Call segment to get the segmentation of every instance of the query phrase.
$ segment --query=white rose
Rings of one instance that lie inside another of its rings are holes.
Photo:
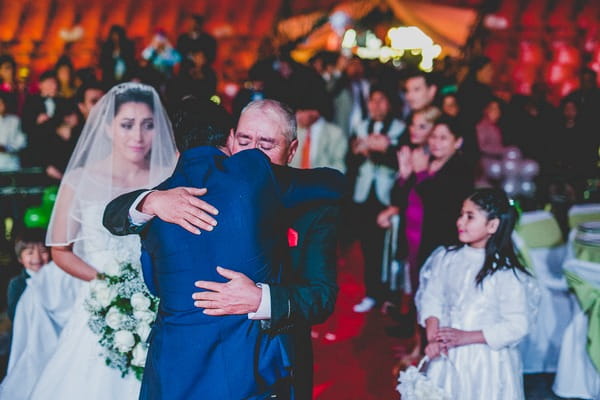
[[[145,345],[141,343],[138,343],[134,348],[132,353],[133,357],[131,363],[133,366],[144,367],[145,365],[147,354],[147,349]]]
[[[122,321],[123,323],[124,315],[114,306],[110,308],[105,317],[106,324],[111,328],[116,330],[120,328]]]
[[[108,283],[104,280],[99,279],[95,279],[91,281],[90,282],[90,293],[94,296],[99,291],[103,290],[108,289]]]
[[[101,305],[96,299],[95,297],[89,297],[86,301],[87,306],[88,306],[91,311],[96,312],[100,311],[103,307]]]
[[[120,330],[114,333],[114,342],[116,347],[119,351],[123,353],[127,352],[131,350],[135,344],[135,339],[132,333],[128,331],[124,330]]]
[[[115,277],[120,276],[122,268],[121,269],[121,264],[116,260],[112,260],[109,262],[104,263],[103,267],[103,271],[106,275]]]
[[[130,302],[134,310],[139,311],[143,311],[149,309],[151,303],[150,299],[146,297],[143,293],[136,293],[131,296]]]
[[[147,310],[143,311],[134,311],[134,317],[140,321],[145,322],[149,324],[153,322],[155,318],[155,313],[151,311]]]
[[[92,282],[91,293],[92,295],[102,307],[108,307],[117,295],[117,290],[109,286],[107,282],[103,280],[94,280]]]
[[[140,322],[137,326],[136,329],[136,333],[139,335],[142,342],[146,342],[150,333],[151,329],[151,327],[148,323],[144,322]]]
[[[131,261],[131,265],[136,271],[140,272],[141,270],[141,262],[139,258],[136,259]]]

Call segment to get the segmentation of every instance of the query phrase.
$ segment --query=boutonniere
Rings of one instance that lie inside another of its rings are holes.
[[[288,228],[287,235],[288,243],[289,247],[297,247],[298,245],[298,238],[299,240],[298,232],[291,228]]]

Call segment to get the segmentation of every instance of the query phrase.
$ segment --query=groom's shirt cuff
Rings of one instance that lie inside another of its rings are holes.
[[[257,311],[252,313],[248,313],[248,318],[252,320],[271,320],[271,305],[270,288],[268,284],[262,283],[257,284],[261,289],[262,293],[261,296],[261,300]]]
[[[155,216],[147,214],[141,212],[137,210],[137,207],[142,200],[149,194],[154,190],[150,190],[142,193],[138,196],[132,205],[129,210],[129,219],[132,225],[139,226],[143,225],[150,221]]]

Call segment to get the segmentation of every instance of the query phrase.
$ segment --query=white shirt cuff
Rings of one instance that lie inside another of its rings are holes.
[[[268,284],[261,283],[257,283],[257,286],[261,288],[261,300],[258,308],[256,312],[248,313],[248,319],[255,320],[271,320],[271,307],[270,288]]]
[[[149,194],[155,190],[150,190],[142,193],[138,196],[132,205],[129,210],[129,218],[131,223],[136,226],[140,226],[145,224],[154,218],[153,215],[146,214],[141,212],[136,209],[140,202]]]

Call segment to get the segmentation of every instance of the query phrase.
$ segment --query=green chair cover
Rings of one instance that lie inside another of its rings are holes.
[[[570,271],[565,271],[565,275],[568,285],[574,292],[583,311],[588,317],[587,346],[587,351],[593,364],[600,374],[600,289],[593,286],[589,283],[581,278],[576,274]]]
[[[548,218],[525,224],[520,224],[517,228],[517,232],[530,249],[541,248],[551,248],[563,244],[562,234],[558,224],[554,218]]]

